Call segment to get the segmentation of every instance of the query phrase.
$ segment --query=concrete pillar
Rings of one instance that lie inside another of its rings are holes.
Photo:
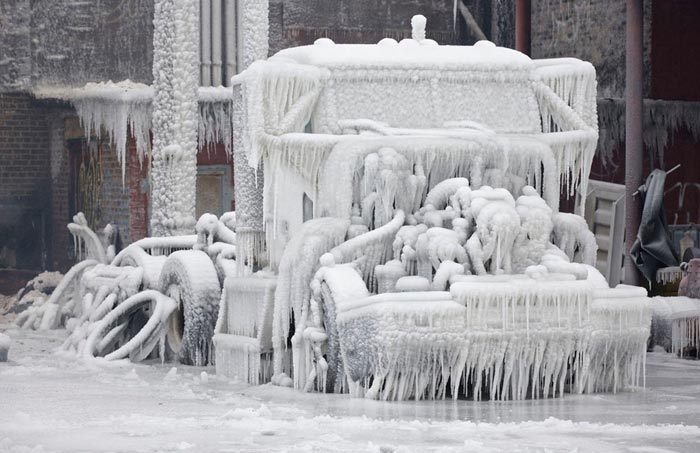
[[[531,55],[531,0],[516,0],[516,50],[517,50],[529,56]]]
[[[629,255],[630,250],[636,238],[641,217],[641,196],[631,196],[643,182],[643,43],[643,0],[627,0],[626,47],[626,111],[625,122],[626,126],[625,171],[626,201],[626,242],[625,283],[636,285],[640,283],[640,276]]]

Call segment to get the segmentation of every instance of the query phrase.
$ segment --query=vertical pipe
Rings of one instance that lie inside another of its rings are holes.
[[[625,170],[626,202],[626,246],[625,283],[638,285],[640,281],[640,276],[629,255],[632,246],[636,239],[641,217],[641,196],[631,196],[642,183],[643,141],[643,0],[627,0],[626,47],[626,105],[625,122],[626,126]]]
[[[230,86],[230,80],[236,72],[236,18],[235,1],[229,0],[225,2],[225,10],[224,14],[225,20],[224,24],[225,30],[225,74],[223,82],[224,86]]]
[[[222,81],[222,45],[223,41],[222,30],[222,9],[221,0],[212,0],[211,16],[212,54],[212,75],[211,82],[213,86],[220,86]]]
[[[516,0],[516,50],[517,50],[529,56],[531,55],[531,0]]]
[[[200,0],[200,86],[211,86],[211,4],[211,0]]]

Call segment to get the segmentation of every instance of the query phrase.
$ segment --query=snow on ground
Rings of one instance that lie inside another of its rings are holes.
[[[649,354],[646,390],[618,394],[566,395],[563,399],[511,402],[483,402],[463,401],[383,402],[354,399],[346,395],[302,394],[290,389],[267,385],[253,387],[215,376],[213,368],[176,367],[171,364],[88,361],[54,353],[67,334],[62,330],[41,332],[19,330],[0,316],[0,330],[12,338],[9,363],[0,363],[0,452],[43,451],[155,452],[164,451],[220,452],[287,451],[364,451],[387,452],[424,451],[553,451],[691,452],[700,451],[700,362],[678,360],[665,353]]]

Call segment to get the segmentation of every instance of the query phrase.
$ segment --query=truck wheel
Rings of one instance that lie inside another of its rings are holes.
[[[217,272],[209,256],[205,252],[194,250],[184,250],[172,253],[165,262],[160,277],[159,289],[162,293],[175,300],[177,307],[169,318],[166,342],[166,358],[173,358],[186,365],[205,366],[213,360],[212,341],[221,293]]]

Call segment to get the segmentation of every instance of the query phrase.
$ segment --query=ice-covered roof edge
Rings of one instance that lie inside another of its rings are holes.
[[[150,132],[152,125],[152,104],[154,93],[153,86],[125,80],[116,83],[112,81],[89,83],[81,87],[45,87],[35,89],[32,94],[38,99],[54,99],[70,102],[75,108],[88,139],[93,136],[100,138],[103,128],[114,146],[122,169],[122,179],[124,179],[126,168],[126,148],[129,129],[136,142],[136,149],[141,161],[150,154],[151,143]],[[198,92],[199,110],[198,133],[200,151],[205,148],[204,144],[223,143],[228,155],[232,155],[233,145],[232,141],[231,112],[232,93],[230,87],[199,87]]]

